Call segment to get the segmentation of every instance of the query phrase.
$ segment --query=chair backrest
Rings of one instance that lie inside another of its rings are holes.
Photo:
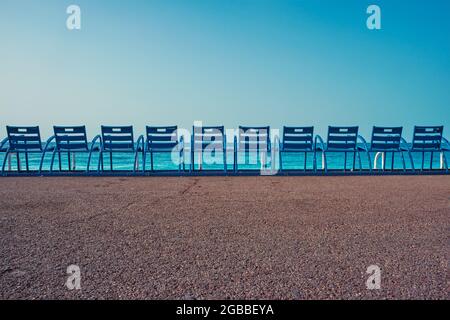
[[[62,151],[75,151],[79,150],[88,151],[88,144],[86,130],[86,126],[53,126],[57,150]]]
[[[178,135],[177,130],[178,130],[177,126],[155,127],[157,126],[146,126],[146,142],[147,150],[161,150],[166,151],[173,150],[178,144]]]
[[[135,149],[134,143],[133,128],[132,126],[101,126],[102,136],[102,146],[103,150],[108,151],[134,151]]]
[[[217,149],[226,149],[225,142],[225,131],[224,126],[205,126],[199,127],[193,126],[193,133],[194,151],[202,151],[206,148]]]
[[[403,127],[380,127],[374,126],[372,131],[371,144],[370,148],[375,151],[380,151],[399,150],[402,134]]]
[[[358,126],[342,127],[337,127],[329,126],[328,130],[327,145],[327,149],[339,151],[347,151],[345,150],[351,151],[356,149],[356,144],[358,133]]]
[[[444,126],[415,126],[414,129],[413,140],[412,145],[412,149],[419,150],[440,150],[442,141],[443,132]]]
[[[301,151],[305,150],[306,151],[311,151],[313,148],[313,137],[314,127],[286,127],[286,125],[283,129],[283,133],[282,148],[284,150]]]
[[[39,127],[37,126],[23,127],[19,127],[7,126],[7,132],[9,144],[10,151],[20,151],[25,152],[38,151],[42,151],[42,146]]]
[[[270,148],[270,126],[256,127],[251,127],[239,126],[239,142],[238,149],[246,151],[261,151],[259,150],[268,151]]]

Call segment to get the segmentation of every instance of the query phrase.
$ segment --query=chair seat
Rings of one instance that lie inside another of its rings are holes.
[[[312,152],[315,151],[311,148],[282,148],[281,151],[284,152]]]
[[[397,148],[392,148],[390,149],[369,149],[369,152],[396,152],[407,151],[407,149]]]
[[[174,150],[174,148],[150,148],[149,147],[148,152],[173,152]],[[181,151],[181,149],[177,149],[174,151]]]
[[[357,148],[353,149],[350,148],[346,149],[329,148],[326,148],[326,146],[324,151],[323,149],[323,151],[330,152],[353,152],[357,151]],[[321,149],[320,145],[319,147],[316,147],[322,151]]]
[[[412,149],[409,151],[414,152],[440,152],[446,149],[442,148],[440,149]]]

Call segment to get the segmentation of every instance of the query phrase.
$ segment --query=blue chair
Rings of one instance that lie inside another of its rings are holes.
[[[313,142],[314,136],[314,127],[289,127],[283,126],[283,132],[282,141],[280,142],[279,161],[280,167],[280,171],[283,171],[283,166],[282,155],[286,153],[304,153],[304,166],[303,171],[306,171],[307,163],[307,154],[315,151]]]
[[[41,138],[40,131],[38,126],[31,126],[27,127],[23,126],[16,127],[12,126],[7,126],[7,141],[8,147],[5,154],[2,167],[2,175],[5,171],[5,168],[8,157],[12,154],[16,154],[17,167],[17,171],[21,172],[20,154],[23,153],[25,156],[25,162],[26,172],[30,172],[29,163],[29,154],[41,154],[41,162],[39,168],[40,171],[46,151],[51,151],[50,144],[52,138],[49,139],[43,149]],[[2,148],[6,145],[5,141],[2,142]]]
[[[227,164],[226,155],[227,145],[225,131],[224,126],[204,126],[200,127],[196,126],[193,126],[193,134],[191,137],[191,161],[190,172],[195,171],[195,155],[198,154],[203,160],[203,155],[206,149],[213,153],[220,151],[223,157],[223,170],[225,174],[227,171]]]
[[[448,165],[445,153],[446,152],[450,151],[449,144],[448,140],[443,137],[444,126],[415,126],[414,128],[412,144],[410,152],[418,152],[422,154],[421,172],[424,168],[424,163],[425,153],[428,152],[430,153],[430,170],[434,169],[433,168],[433,157],[435,153],[442,153],[445,166],[445,169],[448,173]],[[412,163],[413,171],[414,169],[414,163]],[[444,142],[446,145],[445,147]]]
[[[177,152],[179,161],[178,166],[178,170],[180,173],[182,166],[184,171],[184,141],[183,137],[178,138],[178,130],[177,126],[167,126],[163,127],[147,126],[146,129],[146,139],[144,155],[143,160],[143,172],[145,172],[147,153],[151,154],[150,155],[151,165],[151,171],[154,171],[154,153],[168,153]]]
[[[104,171],[104,154],[109,152],[110,168],[110,172],[114,171],[113,166],[113,153],[130,153],[134,154],[134,161],[133,172],[135,172],[138,167],[138,154],[141,153],[143,158],[144,154],[144,138],[142,135],[137,138],[136,144],[134,140],[133,127],[131,126],[101,126],[101,130],[102,140],[99,158],[98,171],[100,171],[100,166],[102,171]]]
[[[317,151],[322,152],[323,156],[324,171],[328,173],[327,158],[327,152],[335,152],[344,153],[344,173],[347,169],[347,154],[352,152],[353,156],[353,162],[352,167],[355,171],[355,160],[356,154],[358,155],[360,171],[362,168],[360,154],[357,148],[358,126],[337,127],[333,126],[328,127],[327,141],[326,145],[321,137],[317,135],[314,142],[315,147],[314,160],[314,170],[317,170],[317,161],[316,157]]]
[[[236,174],[239,170],[238,163],[238,154],[244,153],[245,157],[249,156],[249,153],[254,153],[258,156],[260,156],[262,152],[264,156],[264,166],[267,165],[268,154],[271,152],[270,126],[253,127],[239,126],[239,132],[238,137],[234,137],[234,171]]]
[[[90,172],[90,166],[92,154],[94,152],[100,152],[100,147],[102,143],[102,140],[100,135],[95,136],[89,146],[87,138],[86,126],[54,126],[55,147],[52,156],[50,168],[50,172],[53,172],[54,158],[58,153],[59,171],[62,172],[62,168],[61,153],[67,153],[68,171],[76,170],[75,157],[76,153],[88,153],[88,158],[86,172]],[[73,155],[73,164],[71,160],[71,155]],[[98,146],[95,145],[98,141]]]
[[[386,153],[390,152],[392,156],[391,161],[391,171],[394,170],[395,153],[400,153],[402,158],[403,171],[406,171],[406,167],[404,155],[404,152],[407,152],[412,163],[412,156],[406,142],[402,137],[403,127],[380,127],[374,126],[372,132],[370,147],[362,136],[358,135],[358,139],[362,142],[362,146],[358,146],[358,150],[367,152],[370,173],[373,169],[372,164],[371,153],[383,153],[383,158]],[[386,161],[383,161],[382,171],[386,171]]]

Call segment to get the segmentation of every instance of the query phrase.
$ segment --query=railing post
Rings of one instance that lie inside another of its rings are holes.
[[[261,166],[260,170],[263,171],[265,170],[265,164],[266,166],[265,159],[265,151],[261,151],[263,152],[260,152],[260,160]]]
[[[135,171],[138,171],[139,169],[139,158],[138,153],[135,157],[135,161],[134,165]]]
[[[385,158],[385,153],[383,152],[377,152],[374,158],[374,163],[373,167],[375,171],[377,168],[377,162],[380,155],[381,155],[382,159],[381,169],[382,168],[384,168]]]
[[[8,155],[8,171],[11,171],[12,165],[12,164],[11,161],[12,163],[11,157],[12,159],[12,155],[10,152]]]
[[[325,170],[325,152],[322,152],[322,170]]]
[[[199,171],[201,171],[203,167],[202,161],[203,159],[203,147],[202,145],[202,149],[198,154],[198,159]]]
[[[72,166],[73,170],[76,170],[76,153],[72,153]]]
[[[444,170],[444,152],[441,152],[440,155],[440,169],[443,170]]]

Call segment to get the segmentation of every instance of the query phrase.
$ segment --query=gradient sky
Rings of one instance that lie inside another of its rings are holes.
[[[44,136],[50,135],[52,124],[63,125],[87,124],[89,137],[97,133],[101,124],[133,124],[137,133],[143,133],[145,125],[179,125],[189,129],[194,120],[202,120],[205,124],[232,127],[240,125],[315,125],[317,133],[325,134],[328,125],[360,125],[363,134],[369,135],[372,125],[404,125],[408,139],[414,124],[446,125],[446,137],[450,131],[450,2],[446,0],[411,1],[401,0],[348,0],[344,1],[308,0],[132,0],[128,1],[116,0],[1,0],[0,5],[0,121],[2,136],[6,125],[40,125]],[[66,27],[66,8],[71,4],[80,5],[82,12],[82,31],[69,31]],[[369,4],[378,4],[382,11],[382,31],[371,31],[366,28],[366,10]]]

